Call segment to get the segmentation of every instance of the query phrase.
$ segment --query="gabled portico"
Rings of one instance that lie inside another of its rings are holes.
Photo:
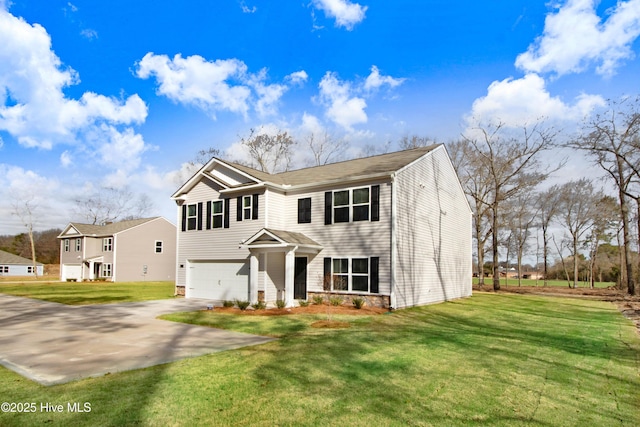
[[[253,303],[258,302],[259,275],[261,270],[260,265],[260,257],[264,257],[262,270],[265,274],[265,292],[267,292],[267,282],[272,281],[277,291],[278,299],[283,299],[287,307],[293,306],[297,272],[299,278],[305,280],[305,295],[306,293],[306,261],[301,260],[305,256],[314,256],[324,249],[321,245],[301,233],[263,228],[240,246],[250,250],[249,300]],[[272,262],[267,262],[267,257]]]

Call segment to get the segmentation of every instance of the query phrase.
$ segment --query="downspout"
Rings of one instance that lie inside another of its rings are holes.
[[[391,278],[390,287],[390,308],[392,309],[396,307],[396,265],[397,261],[396,238],[396,233],[397,207],[395,193],[395,172],[391,174],[391,234],[390,251],[391,257],[390,274]]]

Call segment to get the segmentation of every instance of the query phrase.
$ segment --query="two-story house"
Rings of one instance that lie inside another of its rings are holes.
[[[60,233],[60,275],[62,281],[73,280],[93,280],[100,279],[114,281],[175,281],[176,239],[176,226],[161,216],[96,225],[77,223],[71,223]]]
[[[289,307],[298,299],[308,299],[313,295],[329,291],[348,297],[362,296],[372,305],[400,308],[442,301],[471,295],[472,253],[471,210],[443,144],[274,174],[265,173],[245,166],[214,158],[205,165],[172,196],[178,206],[178,236],[176,293],[190,297],[220,300],[241,300],[273,302],[283,299]]]

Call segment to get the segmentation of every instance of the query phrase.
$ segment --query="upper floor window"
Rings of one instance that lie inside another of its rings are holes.
[[[252,194],[254,195],[242,196],[237,197],[237,221],[249,220],[251,219],[255,220],[258,219],[258,212],[259,194]]]
[[[82,239],[78,238],[76,239],[75,240],[75,251],[77,252],[81,251],[81,240]]]
[[[311,223],[311,198],[302,198],[298,200],[298,223]]]
[[[358,188],[351,190],[344,190],[329,192],[325,192],[325,224],[340,223],[354,221],[379,221],[379,205],[380,185],[374,185],[374,186]]]
[[[103,238],[103,250],[104,252],[108,252],[112,251],[113,241],[113,237]]]
[[[70,241],[69,239],[65,239],[63,242],[64,246],[64,250],[65,252],[69,252],[70,250]]]
[[[211,224],[213,228],[222,228],[223,226],[224,213],[223,208],[223,201],[215,201],[211,203]]]
[[[161,241],[155,241],[155,253],[162,253],[163,251],[163,242]]]
[[[191,204],[187,206],[187,230],[195,230],[197,227],[197,205],[195,204]]]

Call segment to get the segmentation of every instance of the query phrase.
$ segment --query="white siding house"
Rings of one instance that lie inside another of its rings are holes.
[[[213,158],[171,197],[177,202],[178,233],[176,293],[192,297],[226,300],[238,299],[271,303],[283,299],[290,307],[296,300],[331,291],[347,298],[363,297],[372,305],[400,308],[471,296],[471,211],[443,144],[276,174],[269,174],[230,162]]]
[[[33,276],[37,273],[38,276],[43,275],[44,265],[41,263],[36,262],[35,270],[33,261],[4,251],[0,251],[0,277],[19,276]]]

